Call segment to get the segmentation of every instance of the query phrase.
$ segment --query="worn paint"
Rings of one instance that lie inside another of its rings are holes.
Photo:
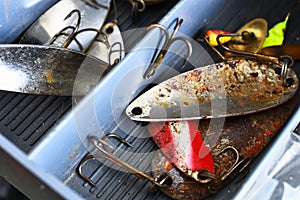
[[[202,139],[201,135],[197,127],[198,126],[196,121],[190,121],[189,123],[177,122],[155,123],[151,123],[148,127],[151,135],[154,140],[161,150],[167,157],[171,162],[181,170],[185,172],[189,170],[195,171],[199,171],[204,168],[208,170],[212,173],[214,172],[214,165],[211,150],[204,143]]]
[[[296,107],[299,106],[300,95],[298,91],[295,96],[287,102],[282,105],[266,111],[248,115],[225,118],[225,122],[223,127],[220,132],[212,132],[209,128],[211,120],[210,119],[202,120],[198,127],[205,145],[209,146],[212,153],[214,165],[214,173],[212,174],[222,181],[223,185],[231,181],[240,174],[239,169],[242,169],[246,164],[257,156],[274,137],[280,130]],[[202,183],[196,179],[193,175],[181,169],[173,160],[168,159],[172,154],[167,154],[171,152],[161,150],[162,154],[154,156],[152,163],[152,169],[154,177],[161,176],[168,176],[172,178],[172,183],[169,187],[160,188],[160,190],[169,196],[175,199],[203,199],[219,190],[222,186],[211,189],[214,185],[214,182]],[[236,149],[238,153],[239,161],[245,161],[236,170],[229,172],[230,170],[235,164],[237,156],[232,149],[227,147],[232,147]],[[160,147],[160,141],[163,141],[163,137],[158,139],[159,134],[163,136],[161,132],[156,134],[155,137],[152,136],[157,145]],[[209,138],[209,136],[213,136],[217,134],[218,138],[217,142],[213,143]],[[180,123],[187,123],[185,122],[174,122],[178,127]],[[169,163],[168,165],[164,162],[172,162],[172,168]],[[151,136],[152,135],[151,130],[153,129],[149,128]],[[229,148],[227,150],[222,152],[225,148]],[[170,138],[175,138],[171,134]],[[181,132],[180,134],[185,134]]]

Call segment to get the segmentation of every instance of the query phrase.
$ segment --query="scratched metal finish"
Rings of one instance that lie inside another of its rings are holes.
[[[127,107],[126,112],[131,119],[139,121],[169,121],[198,119],[242,115],[256,112],[276,106],[286,101],[292,97],[296,91],[298,86],[298,78],[294,71],[290,68],[287,74],[288,79],[292,80],[290,86],[284,86],[280,78],[280,74],[281,68],[275,64],[242,59],[238,60],[228,61],[197,68],[193,70],[180,74],[163,82],[149,90],[140,96]]]
[[[26,45],[0,45],[0,90],[43,95],[57,95],[61,96],[82,95],[86,94],[98,83],[100,78],[103,76],[108,65],[101,61],[93,57],[82,54],[78,52],[60,48],[46,46]]]
[[[223,153],[219,154],[224,149],[229,146],[236,148],[239,154],[240,160],[251,160],[256,157],[273,138],[277,134],[293,112],[299,105],[299,91],[292,99],[291,99],[280,106],[258,113],[243,116],[233,117],[227,117],[221,130],[218,132],[212,131],[210,128],[211,119],[200,120],[198,128],[199,128],[201,135],[207,146],[210,146],[214,159],[215,173],[218,177],[222,177],[228,173],[228,171],[236,160],[236,155],[231,151],[227,151]],[[169,187],[163,188],[159,188],[167,195],[176,199],[202,199],[210,195],[215,194],[208,190],[208,185],[199,183],[186,173],[180,170],[177,166],[171,165],[169,161],[160,154],[155,154],[152,163],[153,176],[156,177],[167,174],[172,178],[173,182]],[[223,181],[223,186],[231,181],[241,173],[242,165],[226,177]],[[178,124],[179,127],[182,122],[173,122]]]

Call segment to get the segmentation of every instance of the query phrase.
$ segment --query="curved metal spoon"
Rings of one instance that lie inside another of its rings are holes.
[[[248,52],[257,53],[260,51],[263,44],[267,35],[268,29],[268,24],[266,20],[262,18],[255,18],[243,26],[239,29],[238,29],[236,33],[242,35],[244,31],[253,35],[248,38],[238,37],[233,37],[231,41],[228,43],[228,47],[235,50]]]
[[[167,121],[188,120],[220,117],[241,115],[258,112],[278,105],[290,99],[296,92],[298,85],[298,78],[294,70],[288,67],[286,79],[289,85],[285,85],[280,75],[281,67],[274,63],[240,59],[242,60],[232,60],[197,68],[178,75],[167,80],[152,88],[140,96],[127,107],[126,113],[131,119],[139,121]]]
[[[48,95],[71,96],[71,95],[80,96],[87,94],[99,81],[101,77],[105,74],[109,66],[109,65],[98,59],[91,56],[85,55],[79,52],[70,50],[65,48],[52,47],[48,46],[28,45],[14,45],[0,45],[0,89],[2,90],[25,93],[31,94]],[[73,87],[76,82],[76,88]]]

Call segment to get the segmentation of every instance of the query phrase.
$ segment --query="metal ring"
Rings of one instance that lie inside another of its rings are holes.
[[[287,55],[283,55],[279,57],[279,59],[281,62],[285,62],[283,61],[287,62],[288,66],[288,67],[292,67],[294,64],[294,60],[291,56]]]
[[[287,75],[288,67],[289,67],[293,66],[294,62],[293,58],[292,57],[287,55],[282,55],[284,56],[280,56],[280,61],[282,64],[282,68],[280,76],[280,78],[283,83],[283,85],[286,85]]]
[[[283,83],[284,86],[286,83],[287,70],[288,66],[288,61],[285,61],[284,59],[281,71],[280,78]]]

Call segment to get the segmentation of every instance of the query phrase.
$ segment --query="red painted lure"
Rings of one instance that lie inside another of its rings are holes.
[[[278,132],[295,108],[299,103],[299,91],[295,96],[290,100],[282,105],[272,109],[253,114],[219,119],[223,125],[218,131],[214,128],[210,127],[214,119],[208,119],[197,121],[155,122],[148,124],[148,129],[153,140],[157,144],[161,151],[155,154],[152,163],[153,177],[167,176],[172,178],[172,184],[168,187],[158,188],[167,195],[175,199],[202,199],[215,193],[227,183],[240,174]]]

